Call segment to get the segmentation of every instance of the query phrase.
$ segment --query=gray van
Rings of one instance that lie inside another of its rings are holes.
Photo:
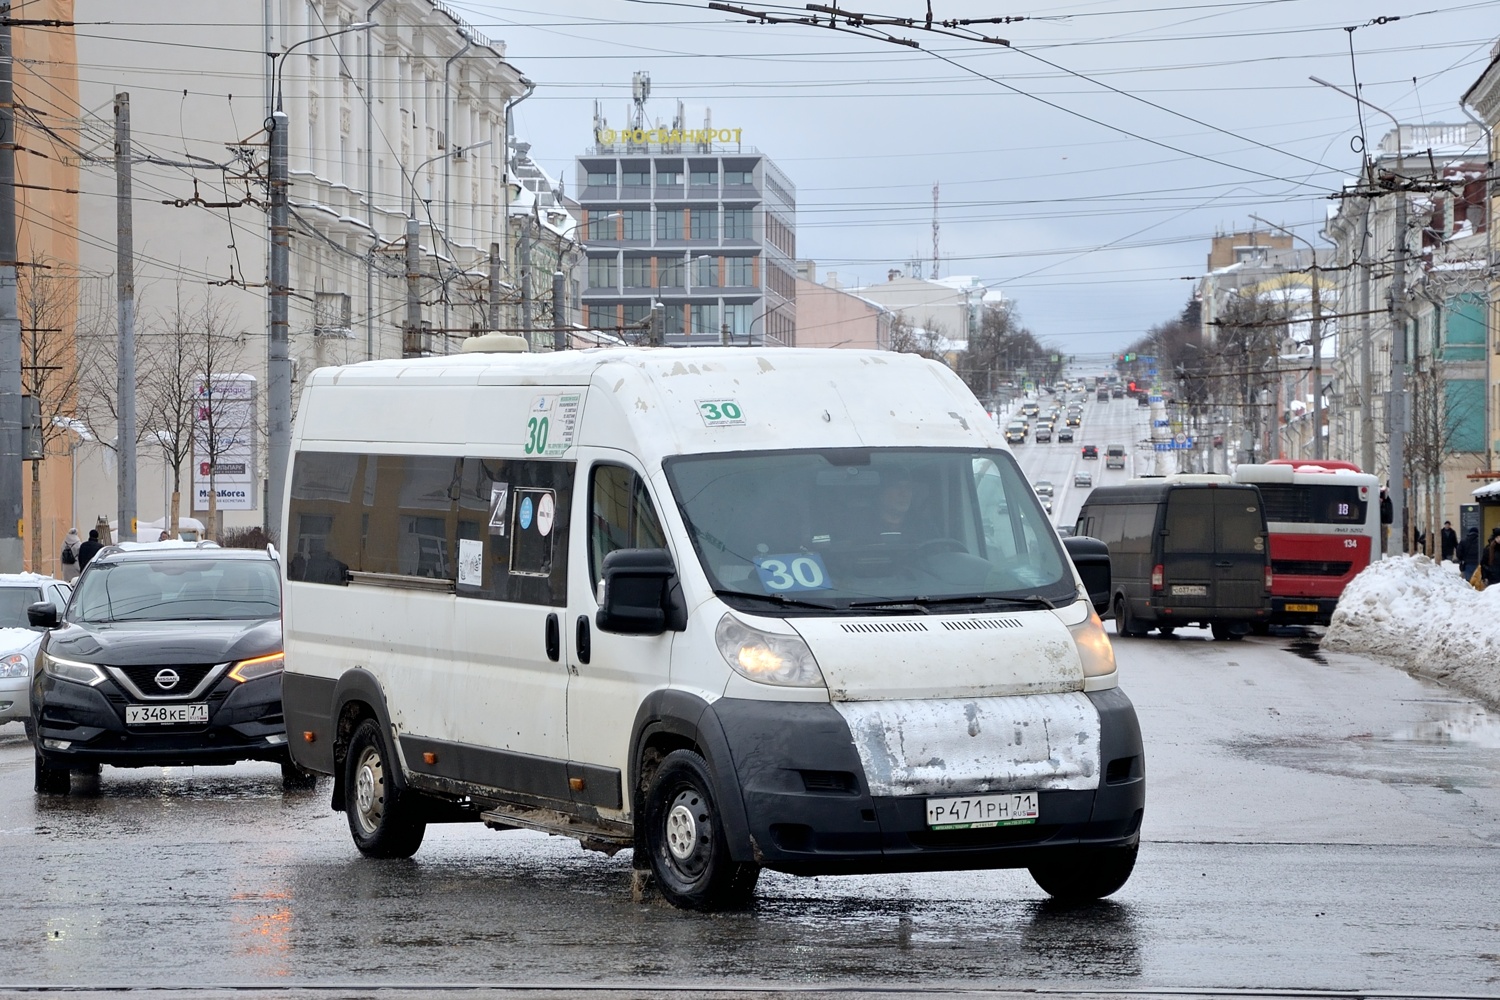
[[[1236,639],[1270,618],[1272,581],[1265,515],[1259,490],[1230,482],[1227,476],[1181,476],[1134,480],[1123,485],[1098,487],[1089,494],[1076,521],[1075,534],[1102,539],[1109,548],[1113,593],[1109,604],[1119,635],[1139,636],[1155,627],[1166,637],[1187,624],[1208,625],[1216,639]]]

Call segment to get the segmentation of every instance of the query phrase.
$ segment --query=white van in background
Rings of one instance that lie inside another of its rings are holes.
[[[994,424],[951,370],[911,355],[841,350],[709,348],[470,354],[319,369],[308,378],[295,425],[283,536],[286,553],[284,712],[296,763],[335,776],[333,797],[362,853],[381,858],[414,854],[429,822],[469,820],[567,835],[602,851],[628,848],[671,903],[704,910],[744,904],[762,867],[803,874],[1024,867],[1054,896],[1092,899],[1117,891],[1134,867],[1144,804],[1144,756],[1135,711],[1119,687],[1110,642],[1062,543]]]

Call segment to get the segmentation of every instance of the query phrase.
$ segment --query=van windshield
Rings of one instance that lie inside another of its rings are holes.
[[[1010,453],[986,450],[910,449],[830,449],[674,457],[665,462],[667,476],[704,568],[717,592],[732,604],[764,610],[767,604],[807,610],[848,610],[892,604],[1069,604],[1077,594],[1068,560],[1033,490]]]

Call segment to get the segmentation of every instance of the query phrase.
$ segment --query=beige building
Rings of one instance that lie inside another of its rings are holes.
[[[1005,301],[1002,294],[990,290],[974,277],[962,276],[934,279],[907,276],[899,270],[888,272],[888,281],[847,289],[852,293],[901,315],[911,327],[925,331],[944,345],[944,354],[962,353],[972,335],[977,332],[986,305],[997,306]]]
[[[839,286],[837,272],[828,272],[823,283],[816,283],[813,262],[799,260],[796,293],[798,305],[798,326],[797,347],[889,349],[893,311]]]

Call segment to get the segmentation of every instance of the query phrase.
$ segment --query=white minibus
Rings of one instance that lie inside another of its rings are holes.
[[[1101,545],[1073,562],[993,422],[950,369],[908,354],[816,349],[607,349],[531,354],[492,334],[467,354],[319,369],[307,379],[296,418],[282,537],[286,551],[284,711],[295,761],[334,778],[332,796],[361,852],[376,857],[412,856],[429,823],[466,820],[566,835],[607,853],[628,848],[668,902],[695,909],[732,908],[749,900],[762,867],[803,875],[1026,867],[1044,891],[1070,900],[1104,897],[1124,885],[1135,862],[1145,797],[1141,733],[1092,598],[1108,602],[1108,556]]]

